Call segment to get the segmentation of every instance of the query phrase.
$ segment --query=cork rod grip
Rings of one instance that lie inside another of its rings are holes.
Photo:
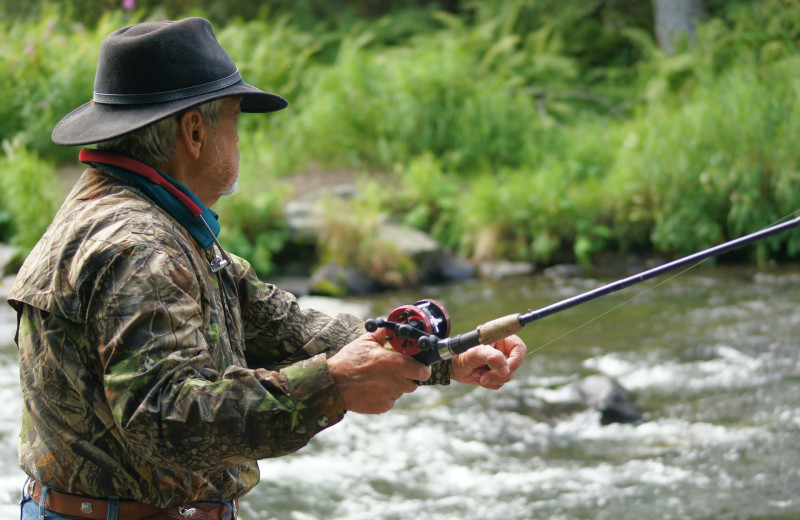
[[[524,328],[519,319],[520,314],[518,313],[501,317],[490,321],[482,325],[477,328],[481,344],[489,345],[495,342],[514,334]]]

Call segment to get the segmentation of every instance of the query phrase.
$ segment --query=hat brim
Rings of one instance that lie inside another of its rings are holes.
[[[92,144],[117,138],[195,106],[218,99],[230,97],[242,97],[241,108],[242,112],[263,113],[278,111],[288,106],[288,102],[281,96],[265,92],[242,81],[217,91],[173,101],[144,105],[118,105],[89,102],[77,108],[65,116],[55,127],[51,136],[53,142],[60,145],[68,146]]]

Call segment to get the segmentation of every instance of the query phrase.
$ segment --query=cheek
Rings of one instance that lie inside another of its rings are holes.
[[[233,126],[230,131],[228,138],[230,157],[231,162],[235,165],[238,165],[239,161],[240,152],[238,146],[239,139],[238,132],[235,126]]]
[[[231,152],[228,158],[228,169],[230,170],[230,174],[238,174],[239,165],[240,159],[240,155],[238,147],[235,143],[231,148]]]

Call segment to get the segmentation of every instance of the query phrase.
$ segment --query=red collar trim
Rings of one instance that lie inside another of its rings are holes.
[[[120,167],[144,177],[150,181],[166,190],[177,199],[196,217],[200,216],[203,211],[199,206],[155,169],[141,162],[123,155],[112,152],[92,149],[82,149],[79,154],[79,161],[87,163],[92,163],[105,164]]]

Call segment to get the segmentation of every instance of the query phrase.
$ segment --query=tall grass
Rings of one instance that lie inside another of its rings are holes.
[[[91,98],[98,50],[103,37],[120,27],[123,23],[137,21],[119,12],[106,14],[99,19],[97,25],[92,30],[72,21],[54,6],[40,18],[19,23],[8,19],[0,21],[0,91],[4,92],[0,106],[0,140],[19,139],[22,144],[35,152],[63,161],[74,157],[74,150],[54,146],[50,140],[51,131],[56,122],[72,109],[86,102]]]
[[[678,107],[658,106],[644,112],[629,124],[625,147],[621,148],[608,182],[625,194],[617,203],[618,218],[624,230],[635,223],[649,229],[654,248],[667,252],[684,253],[767,226],[797,210],[800,205],[800,154],[795,144],[798,128],[798,88],[796,77],[800,57],[793,56],[769,65],[742,61],[712,80],[700,84]],[[762,242],[758,253],[761,257],[776,252],[781,244],[788,244],[790,254],[797,251],[799,236],[791,233]]]
[[[545,143],[536,143],[547,150],[546,159],[532,165],[514,168],[487,169],[469,178],[447,172],[432,154],[422,156],[394,172],[398,189],[386,192],[384,207],[403,217],[405,222],[430,232],[445,244],[477,261],[505,258],[546,263],[574,259],[589,264],[592,254],[604,249],[615,238],[611,229],[613,218],[613,200],[606,190],[604,179],[612,164],[619,132],[606,122],[586,123],[580,130],[553,128]]]
[[[377,53],[364,49],[364,37],[354,40],[344,39],[336,65],[320,72],[314,85],[303,98],[297,119],[289,123],[290,131],[299,138],[293,143],[293,150],[302,150],[321,164],[346,164],[386,169],[397,163],[424,153],[433,153],[446,166],[466,171],[484,169],[493,164],[521,164],[524,160],[528,142],[540,120],[528,96],[512,93],[508,82],[496,77],[475,77],[475,58],[453,46],[443,46],[441,41],[421,41],[415,49],[399,48]]]
[[[241,69],[246,81],[289,98],[289,108],[279,113],[241,117],[241,191],[260,195],[222,203],[230,248],[258,258],[259,269],[272,270],[272,255],[287,242],[281,213],[286,194],[276,187],[282,176],[312,170],[351,169],[380,176],[348,212],[363,216],[364,233],[337,227],[343,208],[331,212],[331,232],[323,253],[335,259],[354,249],[365,267],[374,224],[394,219],[428,231],[449,247],[477,260],[507,258],[549,263],[568,259],[590,264],[597,253],[608,249],[683,254],[770,224],[798,208],[797,82],[800,5],[786,0],[717,3],[716,16],[699,28],[696,44],[666,56],[656,47],[648,26],[624,17],[627,3],[574,0],[466,2],[464,15],[427,10],[395,11],[375,20],[348,16],[298,23],[298,12],[262,13],[215,28],[219,38]],[[69,13],[53,7],[40,18],[0,22],[0,89],[0,140],[15,141],[15,156],[60,163],[74,158],[75,150],[53,147],[48,137],[55,121],[90,97],[97,53],[102,37],[121,26],[145,18],[145,13],[107,12],[90,29],[74,23]],[[800,251],[800,233],[788,233],[760,243],[755,258],[796,256]],[[0,205],[0,232],[20,229],[17,212]],[[406,273],[409,267],[402,262],[389,267],[390,250],[385,269]]]
[[[52,164],[39,158],[35,153],[27,150],[18,139],[13,141],[3,141],[2,146],[3,153],[0,157],[0,209],[0,226],[7,225],[11,245],[16,246],[21,260],[27,254],[47,228],[60,203],[61,194],[53,174],[54,168]]]

